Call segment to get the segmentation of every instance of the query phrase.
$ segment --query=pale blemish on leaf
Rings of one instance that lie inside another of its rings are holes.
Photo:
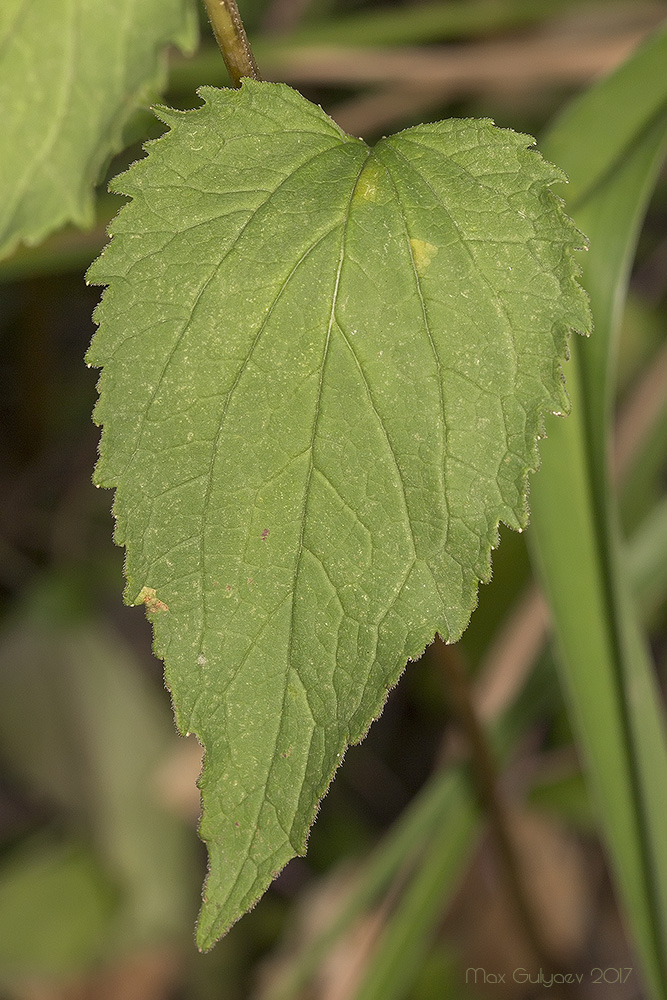
[[[148,613],[155,613],[169,610],[168,606],[162,601],[157,598],[156,589],[144,586],[139,593],[134,603],[136,605],[144,604]]]
[[[370,160],[366,165],[359,177],[354,191],[353,202],[357,201],[378,202],[380,191],[380,183],[384,170],[382,166],[374,160]]]
[[[430,242],[414,238],[410,238],[410,245],[416,270],[420,276],[425,272],[438,252],[438,248]]]

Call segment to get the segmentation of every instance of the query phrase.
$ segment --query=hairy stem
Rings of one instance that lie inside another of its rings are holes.
[[[242,78],[247,77],[257,80],[262,80],[247,37],[239,11],[235,0],[204,0],[210,22],[234,88],[240,87]]]

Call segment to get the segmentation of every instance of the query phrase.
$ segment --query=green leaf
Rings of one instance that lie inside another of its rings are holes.
[[[114,187],[132,198],[112,226],[113,241],[89,272],[90,281],[110,284],[96,317],[100,327],[87,360],[104,368],[96,420],[105,423],[96,483],[116,487],[117,542],[127,545],[127,600],[148,600],[180,730],[196,732],[206,749],[201,830],[211,862],[198,933],[200,947],[209,947],[258,897],[291,856],[302,852],[318,805],[348,745],[362,738],[408,660],[419,655],[436,632],[454,641],[469,622],[479,579],[487,579],[499,518],[518,529],[526,523],[526,472],[537,465],[536,441],[544,411],[566,408],[560,372],[569,327],[586,328],[587,303],[575,280],[571,252],[581,239],[546,186],[563,175],[528,148],[532,140],[481,121],[451,121],[412,128],[369,149],[286,86],[246,81],[240,92],[202,89],[206,104],[194,112],[163,112],[172,129]]]
[[[115,888],[94,857],[83,845],[67,842],[58,845],[43,837],[31,839],[5,857],[0,868],[0,982],[4,995],[25,995],[25,983],[41,979],[52,980],[79,974],[100,960],[117,901]]]
[[[115,912],[104,931],[105,957],[167,940],[182,932],[191,918],[189,885],[193,870],[193,843],[179,820],[164,809],[156,792],[157,773],[178,743],[168,709],[120,636],[99,620],[80,617],[87,600],[79,582],[60,571],[48,574],[28,590],[0,637],[0,703],[3,707],[3,723],[0,729],[0,763],[4,773],[37,800],[57,809],[60,828],[74,827],[78,839],[85,835],[115,890]],[[68,937],[63,921],[47,908],[42,923],[55,922],[52,936]],[[0,925],[0,941],[6,931]]]
[[[3,148],[0,164],[0,256],[9,254],[20,240],[33,245],[68,221],[84,227],[93,224],[93,187],[110,156],[122,147],[123,127],[137,107],[151,99],[163,84],[166,74],[161,52],[170,42],[191,50],[197,33],[190,0],[107,0],[103,3],[91,3],[86,0],[4,0],[0,8],[0,132]]]

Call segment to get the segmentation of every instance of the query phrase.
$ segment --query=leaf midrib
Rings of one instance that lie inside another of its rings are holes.
[[[297,268],[314,248],[340,226],[341,230],[341,243],[328,326],[320,366],[320,379],[317,394],[309,448],[310,460],[305,484],[300,533],[294,568],[288,645],[286,657],[286,666],[280,713],[280,722],[276,730],[276,736],[269,766],[264,783],[264,791],[254,822],[255,830],[246,852],[246,861],[240,866],[225,899],[230,898],[234,892],[253,850],[259,830],[259,819],[268,800],[267,791],[274,770],[285,713],[285,702],[290,676],[293,672],[292,657],[295,626],[294,621],[299,577],[304,549],[304,537],[310,493],[310,484],[314,467],[313,454],[321,407],[321,396],[332,330],[335,322],[335,311],[344,257],[346,233],[353,199],[359,180],[372,153],[369,149],[352,186],[344,217],[326,234],[308,249],[290,275],[294,274]],[[302,846],[292,841],[295,818],[290,832],[281,827],[289,846],[298,853]],[[265,320],[253,344],[253,350],[266,326]],[[304,755],[307,761],[312,743],[313,727],[308,749]],[[273,307],[286,287],[285,283],[274,300]],[[299,676],[299,680],[305,691],[306,687]],[[278,812],[274,805],[274,810],[277,819]]]

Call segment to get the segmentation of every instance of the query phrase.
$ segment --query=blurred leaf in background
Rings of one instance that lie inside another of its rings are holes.
[[[142,0],[141,4],[112,0],[97,5],[68,0],[55,4],[47,0],[5,0],[0,11],[0,131],[4,150],[0,162],[0,257],[12,251],[19,241],[34,245],[67,222],[89,227],[93,220],[93,188],[110,157],[125,145],[123,132],[132,114],[163,89],[166,77],[164,46],[172,42],[191,52],[196,43],[195,9],[188,0]]]
[[[0,747],[6,782],[26,790],[39,819],[39,831],[18,849],[10,849],[0,873],[0,939],[8,969],[17,972],[22,937],[17,929],[35,927],[29,942],[23,942],[23,975],[35,976],[85,970],[93,959],[105,961],[182,938],[193,916],[194,843],[178,816],[165,807],[159,770],[179,745],[161,690],[144,677],[131,647],[109,626],[86,613],[88,601],[73,578],[53,572],[32,587],[7,623],[0,644],[0,702],[5,706]],[[81,935],[82,912],[87,912],[86,933]],[[20,891],[34,882],[40,891]]]

